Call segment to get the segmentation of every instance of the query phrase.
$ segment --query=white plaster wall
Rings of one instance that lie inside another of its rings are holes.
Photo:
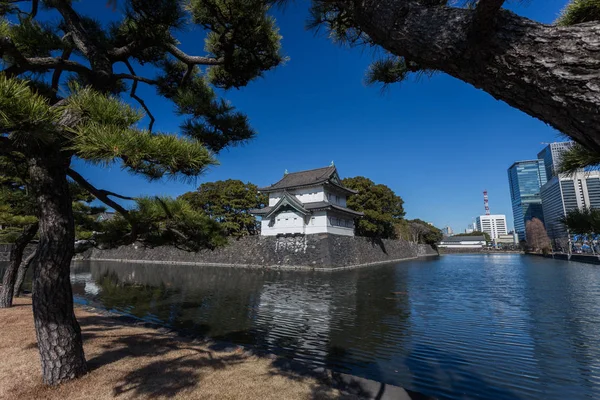
[[[288,211],[277,214],[273,217],[274,221],[274,225],[269,227],[270,220],[265,219],[261,222],[262,236],[270,236],[279,234],[294,233],[305,233],[305,229],[304,216],[293,211]]]
[[[328,202],[344,207],[346,207],[346,205],[347,195],[334,192],[327,191],[329,192],[326,192],[325,196]]]
[[[303,203],[307,203],[325,201],[325,197],[324,190],[322,186],[318,186],[316,187],[312,187],[295,189],[290,191],[291,194],[295,195],[297,199]]]
[[[323,210],[319,212],[315,212],[309,220],[308,224],[306,227],[306,234],[325,233],[327,232],[328,224],[328,219],[326,214]]]
[[[282,192],[272,192],[274,193],[269,193],[269,206],[273,206],[278,203],[282,196]]]

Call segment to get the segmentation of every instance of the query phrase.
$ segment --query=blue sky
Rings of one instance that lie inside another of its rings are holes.
[[[492,213],[506,214],[512,228],[512,214],[506,170],[514,161],[534,158],[545,142],[561,140],[557,131],[479,90],[444,74],[392,86],[384,93],[378,88],[363,85],[364,74],[373,57],[372,50],[359,48],[349,49],[335,46],[326,37],[304,30],[308,1],[296,1],[285,9],[274,12],[283,36],[283,48],[290,61],[240,90],[232,90],[223,95],[246,114],[259,136],[246,146],[224,151],[219,157],[220,165],[213,168],[194,183],[167,181],[149,183],[141,177],[124,172],[117,167],[100,169],[76,160],[74,166],[96,186],[130,196],[151,195],[178,195],[194,189],[203,182],[232,178],[252,182],[260,186],[274,183],[282,177],[284,170],[295,171],[325,166],[334,161],[342,177],[362,175],[390,187],[405,200],[406,218],[420,218],[441,227],[448,225],[461,232],[477,215],[484,213],[482,190],[488,189]],[[532,0],[509,5],[516,13],[548,24],[555,19],[567,0]],[[169,103],[155,96],[152,89],[144,88],[138,92],[145,95],[148,105],[157,118],[155,129],[177,133],[179,121]],[[104,1],[85,1],[77,8],[92,12],[103,21],[116,15],[105,8]],[[203,55],[203,40],[194,34],[188,33],[180,37],[184,51]]]

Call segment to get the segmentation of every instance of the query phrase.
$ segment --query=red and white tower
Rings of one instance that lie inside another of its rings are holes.
[[[490,211],[488,199],[488,194],[487,190],[484,190],[483,195],[484,195],[484,199],[485,215],[490,215]]]

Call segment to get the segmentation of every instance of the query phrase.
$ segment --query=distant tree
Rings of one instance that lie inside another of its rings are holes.
[[[435,245],[440,242],[443,238],[443,232],[439,229],[431,224],[419,219],[408,220],[412,230],[416,230],[419,234],[419,238],[418,243],[433,245]]]
[[[349,197],[347,203],[347,207],[353,210],[365,213],[364,217],[359,219],[356,225],[355,232],[357,236],[362,236],[378,238],[395,238],[396,234],[395,225],[398,221],[402,220],[405,214],[403,207],[403,201],[401,197],[396,195],[390,188],[382,184],[376,184],[371,180],[361,176],[351,178],[346,178],[342,180],[342,184],[351,189],[358,191],[358,193]]]
[[[272,3],[267,0],[188,0],[124,0],[122,7],[115,8],[115,17],[110,24],[100,24],[93,14],[85,14],[70,0],[14,1],[0,1],[0,155],[21,159],[28,168],[29,188],[35,198],[40,225],[38,251],[34,267],[33,309],[44,383],[55,385],[87,373],[80,328],[74,316],[69,271],[74,248],[75,227],[67,177],[73,179],[105,204],[120,213],[132,227],[130,239],[135,240],[135,220],[114,198],[130,198],[95,187],[73,168],[71,161],[78,158],[100,166],[114,165],[153,180],[165,177],[186,178],[197,176],[216,163],[215,154],[228,147],[243,143],[255,135],[247,117],[218,95],[215,89],[240,88],[281,63],[280,38],[274,19],[267,14]],[[179,134],[152,131],[155,119],[137,88],[148,84],[184,118]],[[176,36],[183,31],[194,36],[193,43],[204,43],[203,55],[186,54]],[[141,125],[142,113],[121,101],[126,95],[146,112],[149,124],[146,130]]]
[[[434,245],[440,242],[443,238],[443,232],[436,227],[420,219],[415,219],[411,220],[403,220],[396,222],[395,227],[397,238],[405,240],[414,243],[427,244]]]
[[[544,253],[551,251],[552,247],[551,242],[548,236],[545,228],[543,224],[539,219],[534,217],[526,223],[526,233],[527,243],[528,247],[534,251],[540,251]]]
[[[248,210],[262,208],[268,204],[268,196],[259,193],[256,185],[238,180],[228,179],[230,180],[203,183],[196,191],[183,194],[179,198],[188,202],[195,211],[201,212],[220,224],[228,236],[233,236],[237,237],[249,235],[256,235],[259,231],[259,225],[255,217]]]

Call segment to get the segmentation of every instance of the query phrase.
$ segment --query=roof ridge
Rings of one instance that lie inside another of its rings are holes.
[[[295,172],[290,172],[286,175],[296,174],[298,173],[309,172],[323,169],[334,168],[336,167],[334,166],[328,166],[324,167],[314,168],[313,169],[297,171]]]

